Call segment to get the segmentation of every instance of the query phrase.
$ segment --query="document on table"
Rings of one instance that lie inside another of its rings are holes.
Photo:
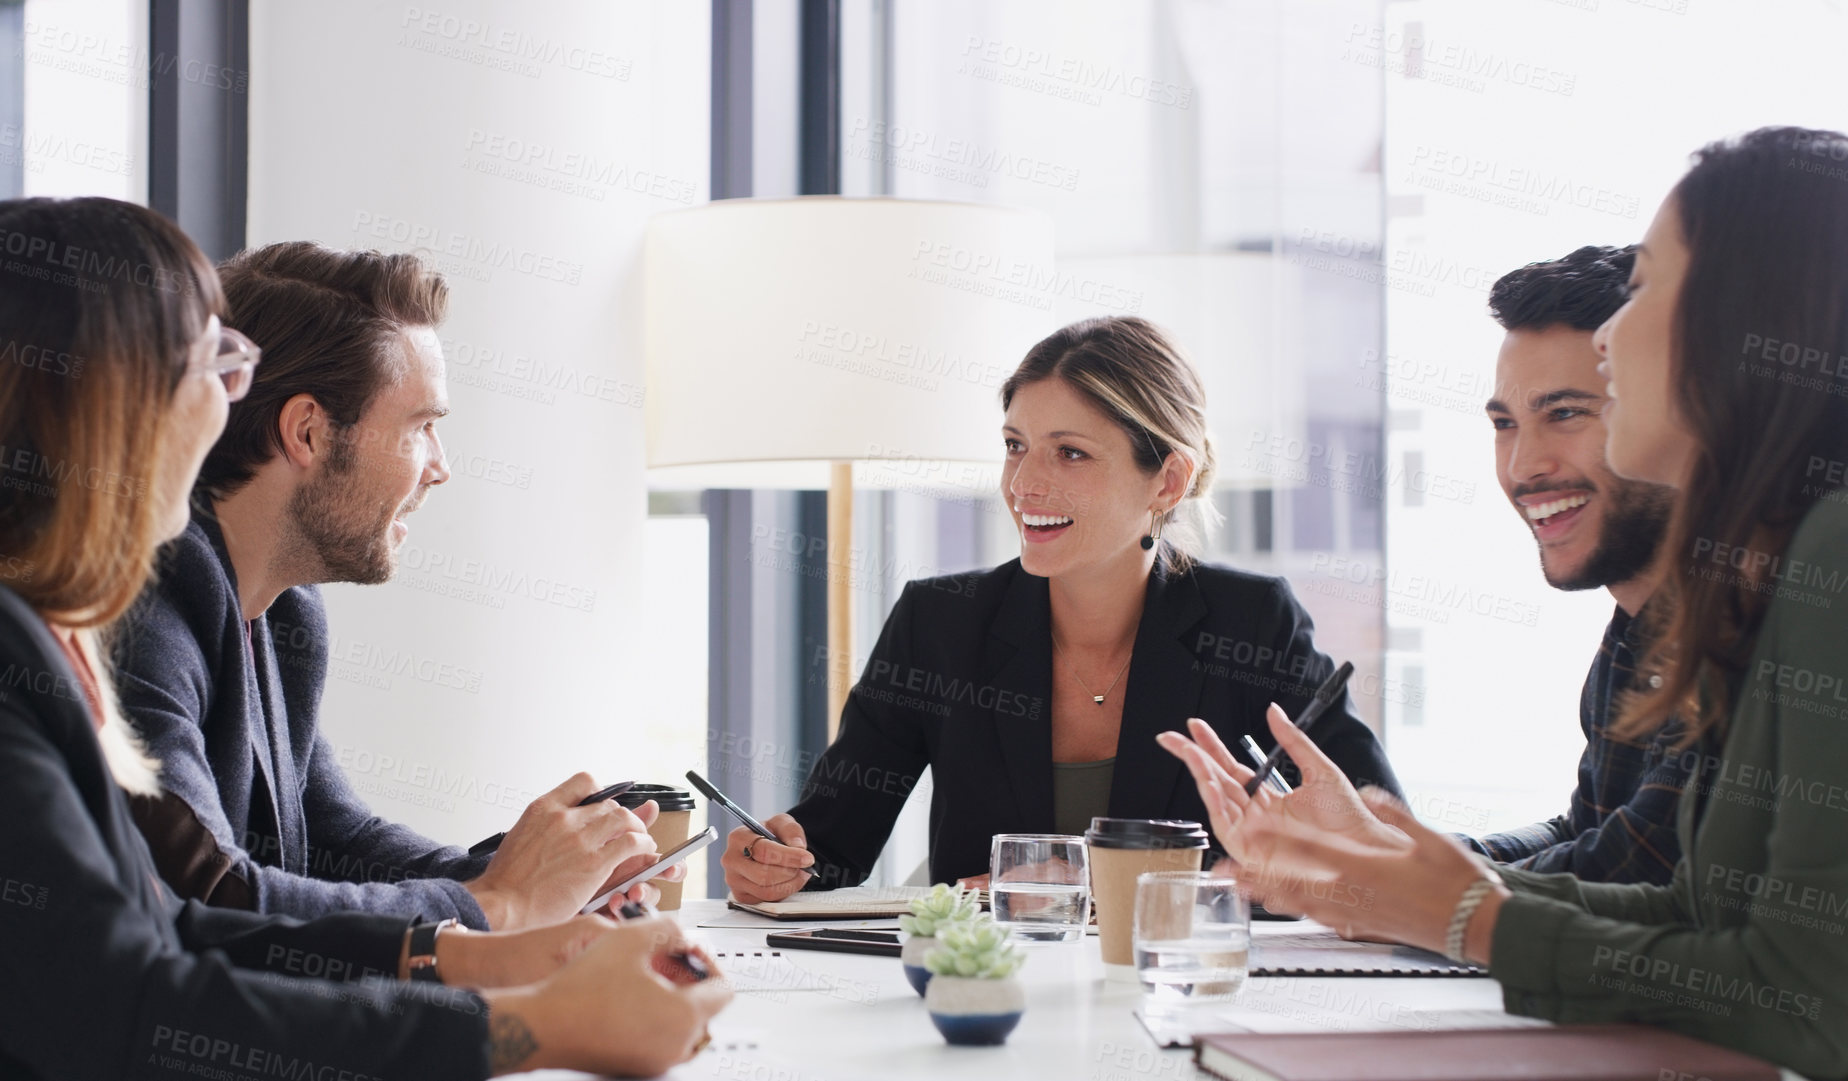
[[[1252,976],[1310,976],[1487,977],[1487,970],[1474,965],[1453,962],[1438,954],[1408,946],[1342,940],[1332,929],[1321,928],[1255,935],[1252,940]]]
[[[877,984],[809,970],[796,963],[785,951],[774,949],[734,949],[712,951],[711,955],[718,964],[723,977],[736,993],[826,992],[854,1001],[874,1001],[877,996]]]

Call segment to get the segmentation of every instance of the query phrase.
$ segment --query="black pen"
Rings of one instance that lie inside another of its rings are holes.
[[[613,784],[586,797],[576,805],[587,806],[620,796],[634,787],[637,782],[625,781]],[[507,835],[504,830],[482,840],[468,849],[469,855],[481,855],[496,851]]]
[[[780,844],[784,843],[766,827],[695,771],[689,770],[685,776],[694,787],[708,798],[738,818],[744,826],[762,838]],[[794,868],[816,878],[819,873],[811,867]]]
[[[1296,720],[1294,725],[1305,734],[1334,701],[1341,695],[1354,668],[1351,662],[1344,662],[1317,690],[1310,704]],[[1260,768],[1244,786],[1245,795],[1252,796],[1272,773],[1285,754],[1283,746],[1280,742],[1264,760]]]

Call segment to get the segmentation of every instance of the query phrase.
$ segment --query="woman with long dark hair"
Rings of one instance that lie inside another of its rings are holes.
[[[122,792],[156,792],[157,769],[121,718],[97,641],[147,583],[156,546],[184,528],[193,479],[260,358],[254,345],[218,322],[225,304],[211,263],[175,226],[148,209],[104,198],[0,202],[0,1076],[67,1079],[216,1075],[470,1078],[546,1066],[654,1074],[689,1056],[729,994],[720,981],[696,979],[701,959],[667,920],[612,922],[590,915],[542,931],[419,936],[408,920],[354,913],[306,922],[178,902],[162,884]]]
[[[1685,752],[1694,768],[1678,816],[1683,855],[1671,886],[1614,886],[1487,867],[1386,799],[1356,797],[1275,710],[1272,729],[1319,783],[1283,799],[1246,799],[1240,785],[1248,775],[1203,728],[1162,742],[1188,763],[1219,832],[1266,903],[1299,910],[1339,928],[1419,945],[1489,966],[1511,1011],[1562,1021],[1634,1021],[1662,1025],[1764,1057],[1813,1077],[1848,1078],[1848,643],[1848,190],[1848,136],[1826,131],[1771,127],[1705,147],[1658,212],[1638,253],[1629,301],[1597,334],[1614,403],[1606,412],[1608,460],[1619,474],[1680,489],[1664,548],[1673,562],[1651,611],[1661,620],[1618,731],[1640,737],[1673,713],[1692,720]]]

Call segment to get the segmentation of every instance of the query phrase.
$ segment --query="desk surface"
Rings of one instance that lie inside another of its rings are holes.
[[[894,958],[819,952],[783,951],[788,967],[753,968],[754,958],[719,961],[745,985],[758,972],[777,988],[806,986],[813,989],[741,990],[713,1026],[713,1046],[667,1076],[705,1081],[837,1081],[867,1078],[1059,1079],[1063,1081],[1176,1081],[1195,1077],[1189,1050],[1160,1050],[1133,1014],[1143,998],[1136,982],[1108,978],[1093,935],[1078,943],[1026,945],[1030,959],[1020,974],[1028,1003],[1024,1018],[1003,1047],[958,1049],[945,1044]],[[1432,1011],[1502,1012],[1499,984],[1487,978],[1291,978],[1251,979],[1236,1001],[1238,1007],[1261,1011],[1296,1031],[1430,1027]],[[712,952],[765,951],[765,931],[794,926],[726,910],[721,901],[689,901],[677,916],[693,937]],[[574,1081],[587,1075],[544,1070],[526,1076],[544,1081]],[[1260,939],[1273,928],[1298,931],[1305,925],[1258,922],[1253,932]],[[866,925],[891,926],[891,921],[867,921]],[[700,928],[716,921],[735,926]]]

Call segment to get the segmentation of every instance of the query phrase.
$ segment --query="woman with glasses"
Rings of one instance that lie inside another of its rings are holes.
[[[228,402],[248,391],[259,350],[217,319],[225,304],[212,266],[177,228],[147,209],[105,198],[0,202],[0,478],[0,854],[0,1075],[15,1077],[302,1076],[472,1078],[544,1066],[653,1074],[689,1057],[730,993],[669,921],[647,919],[616,924],[594,916],[523,934],[445,934],[420,942],[404,919],[353,913],[306,922],[178,903],[162,885],[123,794],[156,792],[158,772],[119,713],[97,639],[142,591],[158,545],[184,528],[194,475],[225,423]]]
[[[1632,700],[1613,734],[1643,736],[1672,714],[1694,719],[1684,753],[1694,769],[1679,806],[1680,859],[1672,885],[1609,885],[1487,866],[1386,799],[1360,799],[1277,711],[1272,728],[1316,783],[1286,797],[1247,797],[1240,786],[1250,776],[1202,727],[1162,742],[1188,764],[1219,833],[1266,905],[1295,909],[1336,927],[1416,945],[1485,965],[1502,986],[1507,1010],[1562,1022],[1639,1021],[1703,1037],[1818,1078],[1848,1078],[1848,794],[1848,349],[1848,135],[1779,127],[1708,145],[1662,205],[1639,247],[1627,302],[1595,335],[1608,381],[1607,456],[1615,472],[1681,490],[1663,547],[1672,561],[1650,610],[1659,621]],[[1337,903],[1364,895],[1368,908]]]

